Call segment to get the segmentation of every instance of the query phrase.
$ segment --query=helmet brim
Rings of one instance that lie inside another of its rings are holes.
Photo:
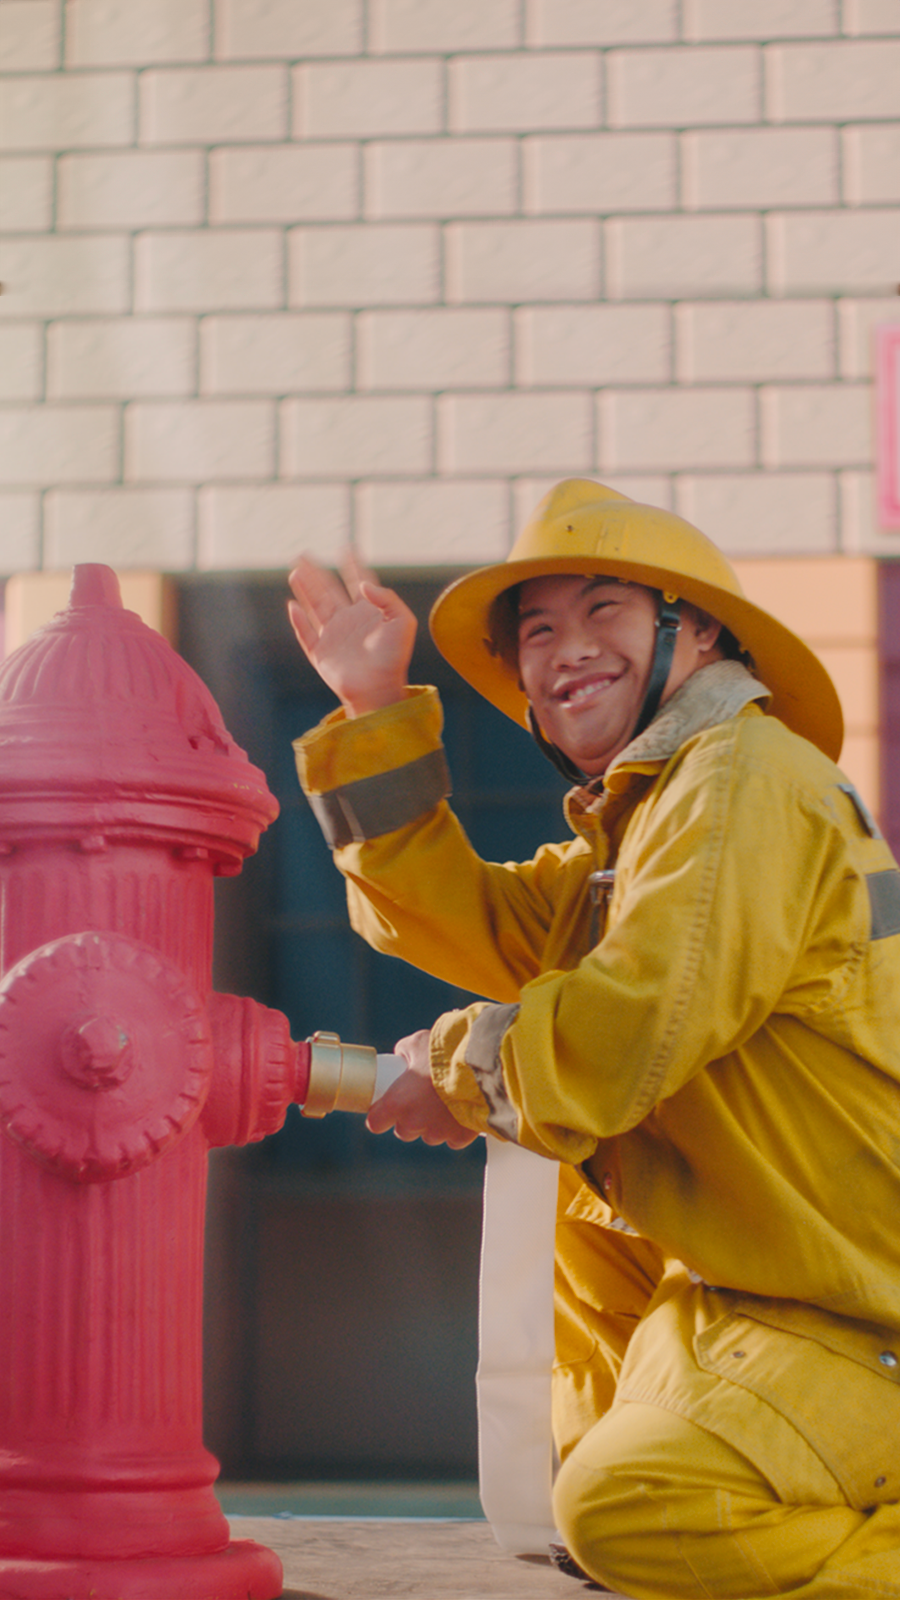
[[[530,579],[553,575],[602,575],[668,592],[705,611],[729,630],[753,659],[755,674],[772,694],[766,710],[823,751],[831,760],[838,760],[843,740],[843,718],[838,694],[827,671],[809,647],[781,623],[741,595],[690,576],[633,560],[577,554],[516,560],[476,570],[452,583],[439,597],[431,611],[430,628],[437,647],[457,672],[491,703],[520,725],[527,727],[527,700],[512,664],[499,653],[491,635],[491,610],[501,593]]]

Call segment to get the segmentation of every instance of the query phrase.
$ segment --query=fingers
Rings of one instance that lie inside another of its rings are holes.
[[[301,556],[289,576],[289,585],[296,601],[312,621],[318,624],[319,629],[340,609],[351,604],[347,591],[337,575],[323,568],[305,556]]]
[[[359,597],[364,582],[379,588],[376,574],[367,567],[352,549],[347,549],[342,557],[340,570],[349,596],[354,600]]]

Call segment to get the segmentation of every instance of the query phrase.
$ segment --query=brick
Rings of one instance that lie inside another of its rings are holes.
[[[606,391],[598,397],[599,459],[603,470],[657,471],[667,468],[686,472],[698,467],[751,466],[755,459],[755,416],[752,392],[737,388],[672,389]]]
[[[42,331],[37,323],[12,323],[4,325],[0,324],[0,401],[23,400],[35,400],[41,397],[43,381],[43,350]]]
[[[463,302],[592,299],[598,294],[600,281],[598,224],[588,220],[534,220],[494,222],[449,223],[445,231],[447,300],[457,303]]]
[[[181,571],[193,566],[194,532],[193,492],[183,489],[145,489],[114,487],[99,491],[57,490],[47,496],[45,513],[44,566],[64,568],[78,562],[101,562],[119,569],[149,567],[155,570]]]
[[[0,299],[0,322],[7,317],[50,316],[84,313],[114,313],[126,310],[129,302],[130,256],[128,240],[121,236],[96,235],[80,237],[33,236],[29,238],[9,238],[4,242],[3,261],[4,292]]]
[[[43,71],[60,65],[61,36],[61,18],[58,0],[3,0],[0,33],[0,73]]]
[[[875,371],[874,344],[874,330],[879,324],[900,321],[900,299],[895,295],[889,298],[844,299],[838,302],[839,369],[841,378],[850,379],[873,379]]]
[[[678,36],[678,7],[675,0],[642,0],[639,6],[632,0],[605,0],[599,6],[596,0],[526,0],[526,40],[532,46],[609,45],[674,41]]]
[[[205,173],[202,153],[194,150],[160,151],[133,151],[63,155],[58,162],[58,225],[62,228],[93,229],[141,228],[162,225],[196,224],[203,220],[205,197]]]
[[[768,115],[776,120],[836,122],[852,119],[889,119],[897,116],[898,100],[897,84],[900,77],[900,41],[842,40],[832,42],[773,45],[766,48],[766,103]]]
[[[198,496],[198,567],[202,570],[286,569],[293,565],[302,549],[325,565],[338,565],[350,539],[350,494],[346,484],[299,485],[269,484],[257,487],[213,487],[201,489]]]
[[[281,406],[281,477],[344,477],[389,476],[431,471],[432,441],[431,404],[423,397],[364,397],[350,396],[339,399],[289,399]]]
[[[220,65],[181,69],[152,68],[141,74],[139,96],[140,142],[150,144],[210,143],[284,139],[287,135],[288,83],[286,68],[273,65]]]
[[[366,311],[359,315],[357,329],[358,386],[362,389],[422,389],[435,391],[452,388],[499,387],[509,380],[509,320],[507,311],[493,308],[473,309],[438,308],[418,311]]]
[[[0,572],[4,575],[23,570],[32,570],[40,564],[40,524],[41,504],[39,494],[13,491],[0,494]]]
[[[118,468],[119,414],[113,406],[22,406],[0,410],[0,483],[19,486],[50,485],[62,482],[81,483],[106,481],[115,476]]]
[[[272,309],[283,303],[282,235],[274,229],[237,229],[219,228],[187,231],[177,230],[144,233],[137,238],[135,253],[135,306],[139,311],[160,312]]]
[[[717,216],[689,216],[621,218],[606,223],[608,291],[611,298],[656,298],[729,297],[758,293],[762,285],[762,235],[758,219],[749,215]]]
[[[730,555],[778,555],[832,553],[836,548],[836,512],[833,474],[821,472],[686,475],[677,481],[676,509]]]
[[[350,385],[351,323],[346,313],[280,313],[203,317],[200,326],[200,354],[201,388],[202,393],[280,395],[300,391],[342,391]]]
[[[587,395],[542,392],[447,396],[438,401],[438,465],[440,472],[459,473],[554,472],[557,476],[578,475],[590,469],[593,456],[591,407]]]
[[[850,468],[839,473],[841,549],[852,555],[872,555],[879,558],[895,558],[900,556],[900,532],[879,527],[875,478],[874,471]]]
[[[864,35],[871,34],[890,35],[900,33],[900,18],[894,0],[844,0],[844,32],[851,35]]]
[[[599,57],[590,52],[554,52],[545,54],[468,56],[451,61],[449,68],[449,125],[455,132],[493,132],[596,127],[601,117],[601,78]]]
[[[752,301],[687,304],[676,307],[677,373],[681,382],[757,382],[778,379],[824,379],[836,376],[836,358],[833,307],[830,301],[793,302],[762,300]]]
[[[729,39],[768,40],[779,38],[830,37],[837,33],[835,0],[684,0],[684,38],[692,42]]]
[[[579,212],[596,213],[671,209],[676,204],[676,140],[670,133],[646,132],[532,136],[523,140],[523,179],[524,209],[528,212]]]
[[[515,48],[519,42],[518,0],[493,0],[488,7],[480,0],[457,0],[449,7],[444,0],[370,0],[369,49],[380,52],[449,52]]]
[[[900,124],[876,125],[847,128],[843,129],[845,193],[848,202],[859,205],[900,202]]]
[[[437,59],[336,61],[308,63],[293,69],[294,101],[294,137],[357,138],[438,133],[441,129],[443,96],[441,65]]]
[[[429,224],[392,224],[338,225],[328,228],[309,227],[292,230],[289,237],[290,304],[298,306],[361,306],[396,304],[421,304],[436,301],[439,290],[439,237],[437,228]]]
[[[774,467],[867,465],[871,461],[874,445],[871,414],[871,392],[868,384],[833,384],[812,386],[786,385],[762,390],[760,398],[762,460],[764,465]]]
[[[274,466],[274,406],[268,402],[213,399],[173,403],[139,401],[127,408],[125,427],[125,481],[197,483],[271,477]]]
[[[0,97],[0,150],[42,150],[128,144],[132,141],[134,124],[134,77],[130,72],[31,75],[7,79]]]
[[[207,58],[209,50],[209,9],[205,0],[152,0],[152,4],[135,5],[132,0],[66,0],[66,54],[68,67],[130,65],[143,66],[159,62],[196,62]]]
[[[522,308],[515,313],[516,347],[516,382],[556,387],[583,385],[594,388],[611,383],[643,383],[666,382],[670,379],[671,341],[669,308],[663,306],[587,305]]]
[[[328,4],[298,4],[296,0],[216,0],[216,55],[222,59],[243,58],[295,59],[308,57],[354,55],[363,48],[363,0],[328,0]]]
[[[364,559],[377,568],[472,565],[504,560],[510,547],[507,486],[503,481],[452,481],[434,480],[363,484],[356,493],[356,524],[359,549]]]
[[[356,146],[341,144],[227,147],[211,152],[209,160],[209,217],[215,223],[326,221],[348,220],[359,215],[359,160]]]
[[[48,156],[0,157],[0,216],[3,220],[4,233],[44,231],[50,227],[52,220],[53,174],[52,159]]]
[[[900,254],[900,214],[896,209],[862,211],[839,210],[803,213],[774,214],[766,220],[769,233],[770,292],[789,295],[863,291],[885,294],[896,284],[898,258]]]
[[[727,46],[637,50],[624,49],[611,55],[608,66],[609,122],[611,126],[687,126],[715,123],[747,123],[757,120],[759,113],[759,52],[748,46]]]
[[[180,396],[192,392],[196,384],[195,325],[192,318],[125,317],[114,319],[68,319],[52,324],[48,331],[48,394],[57,399],[134,398],[152,396]]]
[[[723,129],[685,133],[682,142],[685,204],[691,208],[724,210],[836,204],[839,198],[839,152],[837,132],[831,128],[790,128]]]
[[[459,137],[446,139],[373,142],[364,149],[365,215],[375,218],[496,216],[514,212],[518,203],[518,151],[516,141],[500,138],[483,139]]]

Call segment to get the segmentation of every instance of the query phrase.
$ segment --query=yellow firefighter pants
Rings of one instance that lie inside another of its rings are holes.
[[[789,1595],[791,1600],[900,1600],[900,1504],[884,1504],[869,1513],[851,1508],[831,1474],[801,1435],[753,1396],[727,1384],[732,1444],[679,1413],[677,1388],[671,1406],[623,1398],[619,1382],[631,1335],[641,1326],[643,1343],[653,1339],[651,1365],[687,1373],[688,1394],[694,1381],[688,1340],[677,1337],[676,1301],[688,1275],[680,1264],[668,1262],[646,1241],[569,1219],[556,1235],[566,1264],[557,1280],[557,1337],[560,1362],[555,1376],[554,1419],[562,1465],[554,1489],[555,1519],[567,1546],[581,1566],[598,1581],[637,1600],[752,1600]],[[741,1453],[743,1421],[735,1441],[734,1412],[746,1403],[746,1445],[756,1464]],[[697,1392],[710,1394],[715,1380],[696,1372]],[[893,1459],[900,1442],[879,1441]],[[765,1476],[767,1463],[779,1489]]]

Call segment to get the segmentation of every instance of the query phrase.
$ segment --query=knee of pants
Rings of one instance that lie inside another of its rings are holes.
[[[794,1505],[782,1503],[769,1483],[752,1464],[723,1441],[677,1415],[645,1404],[619,1404],[586,1435],[560,1469],[554,1491],[554,1518],[567,1547],[580,1566],[594,1579],[634,1596],[680,1600],[713,1594],[724,1600],[745,1594],[784,1594],[813,1578],[822,1564],[866,1519],[846,1504]]]

